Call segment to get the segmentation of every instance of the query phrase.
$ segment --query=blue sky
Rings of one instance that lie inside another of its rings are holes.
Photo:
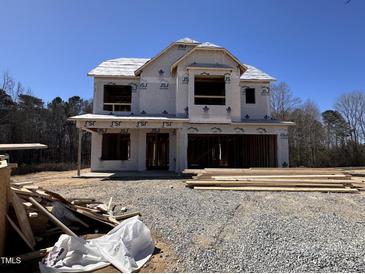
[[[92,98],[92,79],[86,76],[87,72],[105,59],[124,57],[152,57],[171,42],[180,38],[189,37],[203,42],[209,41],[226,47],[244,63],[251,64],[288,83],[296,96],[315,101],[322,110],[332,107],[335,100],[341,93],[354,90],[365,90],[365,0],[352,0],[349,4],[345,4],[345,0],[316,0],[296,1],[292,0],[202,1],[120,1],[66,0],[62,1],[42,0],[0,0],[0,72],[7,70],[18,80],[27,87],[31,87],[34,95],[43,98],[46,102],[58,95],[65,99],[76,94],[85,98]]]

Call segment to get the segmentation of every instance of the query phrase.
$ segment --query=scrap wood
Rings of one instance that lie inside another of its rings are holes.
[[[67,227],[60,221],[54,216],[46,209],[33,198],[31,197],[29,197],[29,199],[35,207],[36,207],[42,212],[55,224],[63,231],[70,236],[79,237]]]
[[[48,190],[43,190],[45,193],[51,196],[55,199],[61,201],[66,204],[70,204],[70,202],[59,194]]]
[[[116,220],[120,221],[118,220],[123,220],[131,217],[139,215],[140,217],[141,215],[142,214],[138,211],[134,212],[133,212],[120,215],[114,216],[113,216]]]
[[[11,185],[19,187],[25,186],[29,186],[34,184],[33,183],[32,181],[18,182],[12,180],[11,183]]]
[[[98,209],[88,207],[76,205],[73,205],[73,207],[75,210],[78,209],[87,211],[93,213],[100,213],[100,210]]]
[[[358,193],[359,191],[358,189],[350,188],[319,188],[297,187],[219,187],[197,186],[199,187],[194,187],[194,189],[199,190],[224,190],[231,191],[235,190],[236,191],[278,191],[278,192],[282,191],[289,192],[333,192],[354,193]]]
[[[45,248],[31,252],[23,254],[16,256],[16,257],[20,258],[21,263],[22,262],[25,262],[36,259],[44,257],[45,255],[53,249],[53,247],[47,247],[49,248]]]
[[[76,211],[77,212],[85,216],[95,220],[111,226],[114,227],[120,223],[114,218],[110,216],[105,216],[98,214],[93,213],[89,211],[79,208],[77,208]]]
[[[45,195],[37,192],[34,192],[25,188],[24,187],[19,189],[11,186],[11,190],[12,190],[17,194],[28,197],[30,196],[33,197],[42,198],[50,200],[52,200],[52,199],[49,195]]]
[[[29,242],[27,238],[17,226],[11,219],[7,214],[6,217],[9,222],[14,229],[27,245],[31,250],[34,250],[34,248],[33,244]]]
[[[23,234],[26,238],[29,243],[34,247],[36,243],[34,237],[30,223],[28,217],[28,215],[23,205],[21,200],[14,191],[10,190],[9,193],[10,197],[10,201],[14,209],[18,222],[18,223]]]
[[[28,215],[29,218],[37,218],[38,216],[38,212],[29,212]]]
[[[69,202],[74,205],[81,205],[81,206],[89,204],[98,204],[103,202],[96,202],[95,199],[83,198],[74,198],[72,199],[68,199]]]

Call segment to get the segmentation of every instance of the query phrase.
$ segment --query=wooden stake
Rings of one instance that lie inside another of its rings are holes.
[[[19,235],[31,250],[34,250],[34,246],[30,243],[26,237],[17,226],[11,219],[7,214],[6,216],[9,222],[14,229]]]
[[[55,224],[59,227],[62,231],[71,236],[78,237],[78,236],[67,227],[53,215],[45,208],[34,199],[35,198],[29,197],[29,199],[35,207],[36,207],[41,211]]]

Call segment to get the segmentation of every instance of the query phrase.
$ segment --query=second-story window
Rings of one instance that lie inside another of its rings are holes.
[[[104,104],[103,109],[107,111],[120,111],[129,112],[131,111],[132,91],[132,87],[127,85],[104,85]]]
[[[196,105],[225,105],[225,85],[224,76],[196,76],[194,84],[194,101]]]
[[[246,88],[245,92],[246,100],[246,104],[255,104],[255,88]]]

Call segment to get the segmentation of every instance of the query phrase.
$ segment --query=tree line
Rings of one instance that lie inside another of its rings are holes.
[[[56,97],[50,102],[45,104],[43,100],[34,96],[30,89],[25,89],[21,83],[14,80],[9,73],[5,72],[0,83],[0,143],[42,143],[48,145],[48,149],[42,150],[16,151],[7,151],[10,157],[10,162],[18,163],[19,167],[15,172],[22,173],[41,170],[62,170],[76,167],[77,158],[78,136],[77,130],[74,123],[66,120],[71,116],[92,112],[92,101],[83,99],[78,96],[73,96],[64,101],[61,97]],[[91,142],[89,134],[83,134],[83,142],[82,157],[86,166],[90,160],[90,144]]]
[[[311,167],[361,166],[365,166],[365,92],[360,91],[356,91],[344,93],[336,99],[333,109],[328,109],[321,113],[318,107],[314,102],[309,100],[304,102],[299,98],[295,96],[286,83],[282,82],[277,84],[272,85],[271,98],[272,116],[277,119],[296,122],[295,126],[289,127],[289,151],[290,165],[296,167],[300,166]]]
[[[321,113],[317,105],[312,101],[302,102],[301,98],[296,97],[286,83],[282,82],[271,86],[271,98],[272,116],[276,119],[295,122],[295,126],[289,127],[289,148],[290,166],[295,167],[299,166],[312,167],[357,166],[365,166],[365,93],[360,91],[344,93],[335,102],[333,109],[329,109]],[[35,97],[30,89],[26,89],[21,83],[14,80],[9,73],[5,72],[0,82],[0,143],[43,143],[49,146],[47,150],[21,151],[6,152],[10,155],[11,162],[19,163],[18,173],[42,170],[61,170],[75,168],[77,159],[78,134],[74,123],[66,120],[71,116],[92,112],[92,101],[83,99],[78,96],[72,96],[67,100],[57,97],[46,104],[42,99]],[[84,165],[89,165],[91,146],[90,134],[83,134],[83,140],[82,157]]]

